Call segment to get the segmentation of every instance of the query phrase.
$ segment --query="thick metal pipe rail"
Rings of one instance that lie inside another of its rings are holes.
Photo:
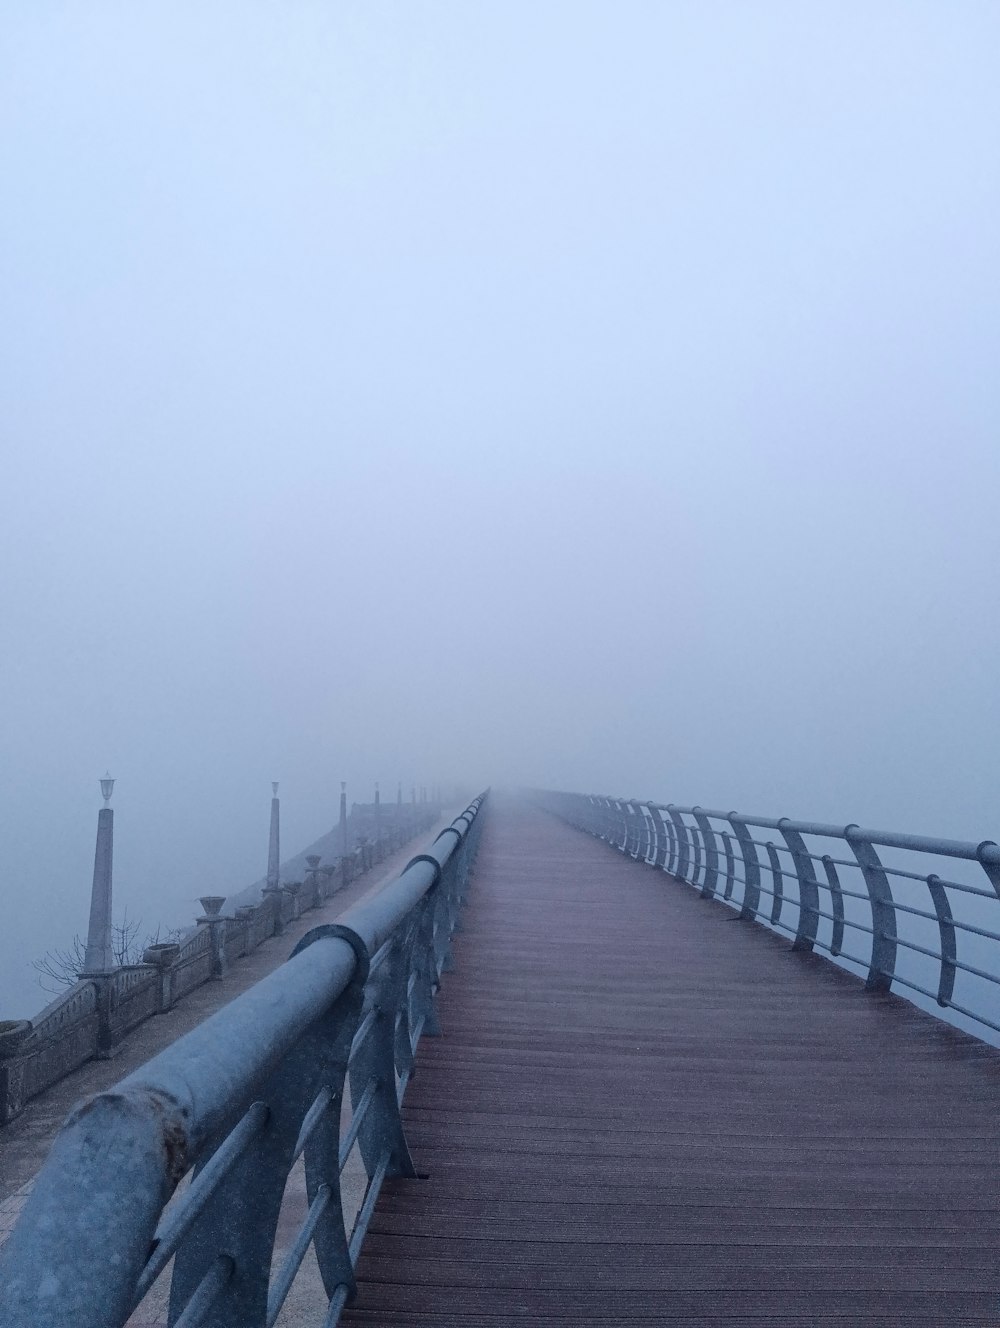
[[[123,1324],[173,1254],[169,1322],[224,1328],[262,1328],[275,1317],[297,1270],[289,1263],[273,1288],[268,1282],[278,1214],[289,1170],[304,1150],[310,1213],[292,1250],[297,1260],[313,1242],[331,1307],[326,1319],[330,1324],[353,1294],[353,1263],[384,1175],[413,1174],[398,1108],[419,1031],[433,1031],[433,1002],[481,828],[482,795],[384,890],[346,912],[336,925],[313,928],[286,963],[113,1088],[79,1103],[58,1134],[15,1229],[0,1253],[0,1322],[7,1328],[107,1328]],[[356,1113],[348,1128],[347,1152],[357,1140],[369,1179],[361,1224],[347,1241],[341,1203],[341,1105],[348,1076]],[[163,1214],[181,1179],[194,1168],[194,1183]]]
[[[705,898],[718,898],[738,911],[742,919],[762,922],[793,936],[793,950],[818,950],[866,969],[866,986],[873,991],[889,991],[895,982],[1000,1033],[1000,846],[989,840],[977,843],[904,833],[703,808],[571,793],[535,792],[539,805],[624,852],[695,887]],[[994,972],[959,955],[958,932],[990,942]],[[987,885],[943,878],[938,869],[941,859],[978,864]],[[931,960],[938,966],[932,990],[911,971],[899,972],[899,951]],[[992,985],[978,1008],[954,998],[961,973]],[[844,948],[845,928],[871,938],[867,961]],[[927,891],[921,908],[893,891],[911,890],[915,882]],[[817,840],[844,843],[850,854],[831,855],[825,844],[815,852],[808,843]],[[957,916],[956,900],[979,900],[976,918]],[[895,865],[880,849],[909,856],[913,866]],[[933,934],[911,930],[930,923]],[[853,899],[867,906],[862,918]],[[762,881],[762,868],[770,879],[770,889]],[[759,832],[777,831],[780,840]]]

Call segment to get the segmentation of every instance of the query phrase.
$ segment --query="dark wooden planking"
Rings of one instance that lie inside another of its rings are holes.
[[[854,978],[758,927],[732,922],[733,912],[534,811],[503,805],[490,811],[456,956],[439,1001],[444,1037],[423,1040],[404,1110],[411,1147],[425,1180],[386,1182],[359,1265],[360,1295],[343,1322],[496,1328],[501,1323],[559,1324],[684,1323],[762,1328],[766,1325],[1000,1323],[1000,1275],[995,1271],[1000,1222],[997,1053],[893,996],[872,998]]]

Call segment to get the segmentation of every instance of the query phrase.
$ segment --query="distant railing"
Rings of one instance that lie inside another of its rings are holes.
[[[325,901],[432,824],[437,812],[427,812],[381,828],[377,841],[364,841],[329,867],[310,865],[305,883],[291,882],[265,892],[262,902],[238,908],[236,918],[213,916],[203,918],[180,943],[153,944],[144,952],[142,964],[120,968],[107,975],[81,978],[33,1019],[0,1022],[0,1127],[21,1114],[28,1101],[91,1059],[109,1057],[133,1029],[155,1014],[164,1014],[196,987],[222,977],[233,960],[246,955],[309,909],[322,906]],[[208,901],[221,906],[223,898]]]
[[[869,990],[886,991],[895,983],[997,1034],[1000,1029],[1000,846],[992,841],[973,843],[846,826],[778,819],[599,795],[537,793],[540,805],[634,858],[649,863],[739,910],[740,917],[763,922],[792,936],[795,951],[823,950],[847,966],[862,970]],[[855,952],[850,935],[862,937],[862,953]]]
[[[179,1328],[272,1328],[309,1246],[313,1245],[329,1306],[323,1325],[333,1326],[354,1291],[354,1268],[383,1180],[415,1174],[399,1113],[421,1032],[437,1032],[433,998],[450,959],[450,943],[480,832],[483,794],[385,889],[302,938],[287,962],[110,1090],[84,1100],[67,1118],[0,1258],[0,1322],[7,1328],[103,1328],[124,1324],[172,1259],[169,1322]],[[303,1153],[310,1210],[277,1274],[270,1275],[278,1216],[290,1170]],[[368,1187],[348,1238],[341,1200],[341,1173],[356,1148],[364,1165]],[[341,1105],[348,1078],[353,1110],[341,1133]],[[192,1182],[169,1203],[187,1173]]]

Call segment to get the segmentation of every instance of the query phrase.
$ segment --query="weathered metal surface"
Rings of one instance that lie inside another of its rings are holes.
[[[334,1302],[349,1293],[349,1278],[327,1208],[337,1192],[343,1157],[327,1131],[339,1132],[338,1106],[350,1060],[356,1119],[351,1122],[371,1181],[350,1242],[353,1261],[383,1178],[411,1168],[397,1106],[410,1066],[394,1064],[397,1019],[409,1020],[410,974],[427,960],[412,938],[424,935],[435,971],[438,940],[419,925],[429,907],[444,921],[455,915],[443,897],[461,898],[480,827],[477,802],[379,895],[347,911],[335,926],[314,929],[282,966],[110,1090],[84,1101],[69,1116],[0,1257],[0,1322],[7,1328],[95,1328],[123,1324],[164,1259],[158,1244],[182,1237],[175,1257],[169,1322],[215,1328],[261,1328],[272,1322],[282,1299],[267,1283],[281,1198],[291,1166],[303,1148],[313,1207],[307,1220],[320,1252],[320,1266]],[[163,1212],[180,1179],[195,1167],[193,1184],[164,1217]],[[377,1015],[362,1035],[364,1004]],[[286,1292],[296,1269],[288,1268],[282,1280]],[[367,1098],[358,1077],[376,1085]]]
[[[497,806],[483,834],[473,891],[455,944],[456,970],[438,1001],[443,1037],[422,1043],[402,1115],[414,1164],[427,1177],[386,1180],[357,1270],[360,1293],[342,1323],[416,1328],[658,1324],[727,1328],[997,1324],[1000,1284],[995,1255],[1000,1237],[999,1053],[891,994],[870,995],[857,978],[761,926],[738,925],[733,910],[537,811]]]
[[[311,881],[304,892],[295,882],[273,891],[257,904],[238,906],[236,918],[206,917],[181,943],[155,944],[146,949],[143,965],[114,969],[79,982],[32,1020],[33,1035],[13,1053],[0,1043],[0,1127],[18,1116],[27,1102],[89,1060],[116,1054],[127,1035],[153,1015],[167,1012],[178,1001],[213,978],[220,978],[234,960],[246,955],[283,929],[284,924],[320,904],[364,870],[355,859],[341,859],[325,869],[310,868]],[[375,846],[377,860],[381,861],[385,850],[396,850],[435,819],[424,815],[387,828]]]

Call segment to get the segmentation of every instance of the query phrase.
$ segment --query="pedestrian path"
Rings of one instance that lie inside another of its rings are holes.
[[[761,1328],[765,1325],[967,1325],[1000,1323],[1000,1130],[1000,1053],[892,996],[872,996],[859,981],[816,955],[792,953],[786,941],[697,892],[528,806],[495,802],[489,813],[454,961],[438,1000],[443,1037],[423,1039],[403,1110],[411,1151],[423,1179],[386,1181],[359,1263],[359,1295],[341,1322],[419,1328],[656,1324]]]

